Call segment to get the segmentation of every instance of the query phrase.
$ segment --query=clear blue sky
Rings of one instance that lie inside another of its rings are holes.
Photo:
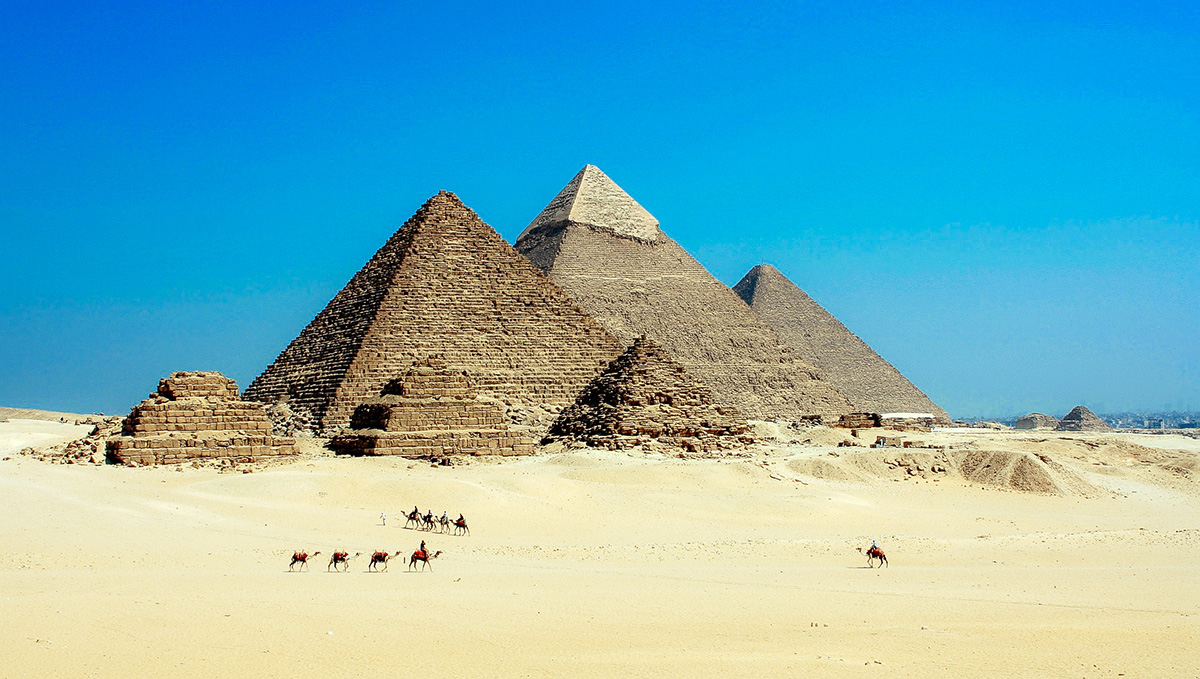
[[[1200,408],[1200,9],[1196,3],[905,3],[901,9],[849,3],[769,3],[721,9],[701,3],[353,3],[352,7],[298,3],[64,3],[9,0],[0,9],[0,405],[124,413],[172,369],[218,369],[245,385],[269,363],[404,220],[438,189],[452,190],[511,241],[584,163],[596,163],[660,219],[663,228],[727,284],[763,260],[775,264],[956,416],[1065,411],[1079,402],[1099,410]]]

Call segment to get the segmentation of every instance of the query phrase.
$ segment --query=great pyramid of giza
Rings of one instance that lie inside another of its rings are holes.
[[[786,342],[804,359],[814,364],[849,400],[855,409],[876,413],[929,413],[939,422],[950,422],[947,412],[935,404],[888,362],[773,266],[763,263],[751,269],[733,289]]]
[[[670,355],[712,390],[718,402],[734,407],[749,418],[772,419],[817,414],[830,417],[851,411],[849,401],[811,365],[798,357],[740,299],[659,228],[658,221],[596,167],[587,164],[520,235],[515,246],[620,341],[627,344],[643,334],[661,345]]]
[[[586,441],[591,445],[613,448],[626,448],[651,440],[692,450],[712,450],[741,447],[749,441],[747,422],[730,408],[717,405],[710,390],[670,357],[664,349],[645,337],[640,337],[585,388],[574,404],[563,410],[550,428],[549,438],[570,438]]]
[[[1086,407],[1078,404],[1065,416],[1059,422],[1055,431],[1113,431],[1112,427]]]
[[[270,403],[287,398],[290,407],[308,410],[327,434],[347,425],[356,406],[378,395],[390,380],[404,376],[414,364],[436,354],[452,366],[469,371],[480,394],[526,405],[568,404],[624,347],[453,194],[443,191],[428,200],[387,242],[244,393],[246,398]]]

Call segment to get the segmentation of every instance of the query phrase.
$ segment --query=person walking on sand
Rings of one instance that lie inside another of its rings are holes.
[[[385,526],[386,526],[386,513],[381,512],[380,519],[381,517],[381,524]]]

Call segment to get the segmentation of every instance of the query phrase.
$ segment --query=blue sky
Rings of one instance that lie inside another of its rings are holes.
[[[246,386],[418,206],[439,189],[452,190],[511,241],[585,162],[598,165],[660,219],[663,228],[727,284],[763,260],[774,263],[955,416],[1064,412],[1079,402],[1099,410],[1200,408],[1200,57],[1200,10],[1195,3],[909,3],[893,9],[847,3],[770,3],[722,8],[693,3],[540,4],[362,3],[337,8],[299,3],[81,4],[10,0],[0,7],[0,290],[0,405],[123,413],[173,369],[218,369]]]

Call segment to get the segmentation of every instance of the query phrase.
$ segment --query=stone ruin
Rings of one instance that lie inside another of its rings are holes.
[[[1040,413],[1030,413],[1020,418],[1015,422],[1015,429],[1020,430],[1053,430],[1057,428],[1060,421],[1052,416]]]
[[[1059,421],[1056,431],[1089,431],[1112,432],[1113,428],[1087,408],[1079,404]]]
[[[841,428],[860,429],[873,428],[882,426],[881,418],[878,413],[860,412],[855,412],[840,416],[838,420],[832,426]]]
[[[659,221],[595,166],[586,165],[519,236],[514,246],[625,345],[643,334],[660,345],[696,379],[708,386],[717,402],[748,416],[761,419],[794,419],[815,413],[832,419],[853,409],[845,396],[812,365],[798,355],[736,295],[659,228]]]
[[[429,199],[389,240],[261,375],[246,390],[246,398],[270,404],[285,400],[294,412],[307,411],[317,431],[332,435],[349,424],[356,407],[380,394],[385,385],[415,363],[437,353],[455,367],[469,371],[478,389],[509,404],[536,407],[546,404],[564,406],[623,349],[619,342],[452,193],[441,192]]]
[[[748,423],[731,409],[717,404],[711,390],[694,378],[659,345],[646,337],[640,337],[585,388],[574,404],[564,409],[551,426],[547,439],[575,439],[596,447],[624,449],[653,441],[671,447],[704,452],[740,448],[754,441],[748,434]]]
[[[433,356],[412,366],[402,379],[389,380],[378,397],[366,401],[355,409],[348,428],[329,444],[337,453],[352,455],[399,455],[404,457],[441,459],[454,455],[524,455],[533,453],[533,440],[516,432],[509,431],[503,403],[496,399],[479,396],[467,371],[448,367],[444,357]]]
[[[950,424],[948,414],[842,323],[773,266],[762,264],[752,268],[733,289],[800,357],[816,366],[826,378],[844,394],[855,409],[877,413],[902,412],[930,413],[939,424]]]
[[[113,460],[130,465],[172,464],[204,459],[227,459],[236,462],[254,462],[266,458],[297,454],[294,439],[273,437],[271,424],[261,403],[240,400],[236,383],[216,371],[198,372],[176,372],[160,381],[157,392],[134,407],[123,422],[121,435],[108,438],[106,444],[107,455]]]

